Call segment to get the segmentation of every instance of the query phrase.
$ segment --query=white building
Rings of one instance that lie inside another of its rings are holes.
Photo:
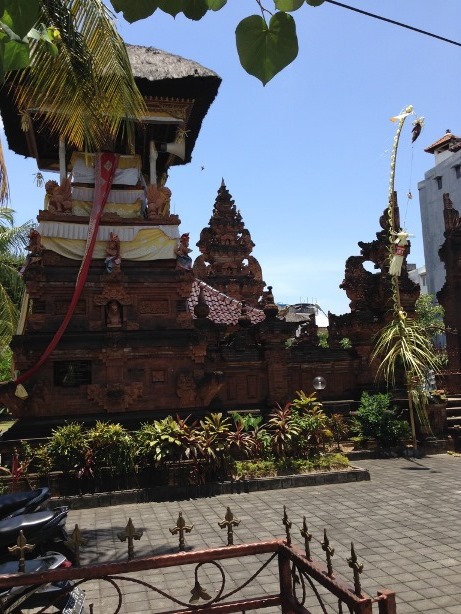
[[[409,277],[414,283],[419,284],[420,288],[420,295],[428,294],[426,269],[425,265],[418,267],[414,264],[407,264],[407,269]]]
[[[434,295],[441,289],[445,281],[445,268],[439,257],[438,252],[444,240],[443,193],[449,193],[455,209],[461,211],[461,138],[447,130],[445,135],[424,150],[434,156],[434,167],[425,173],[425,179],[418,183],[426,272],[427,292]]]

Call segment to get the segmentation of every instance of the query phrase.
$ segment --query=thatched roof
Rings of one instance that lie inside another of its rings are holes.
[[[198,78],[209,77],[216,79],[220,82],[219,76],[214,72],[204,67],[195,61],[189,60],[177,55],[171,54],[155,48],[136,45],[126,44],[126,47],[133,73],[135,77],[157,82],[162,80],[183,79],[189,77]]]
[[[154,48],[127,44],[127,51],[138,88],[145,97],[154,97],[174,99],[187,99],[193,102],[187,122],[186,157],[184,162],[189,162],[204,118],[217,94],[221,79],[216,73],[193,61]],[[169,142],[173,140],[174,132],[162,134],[159,127],[158,132],[161,141]],[[176,158],[172,163],[181,164],[180,160]]]
[[[160,154],[157,167],[190,162],[192,152],[204,118],[217,93],[221,80],[217,74],[195,62],[154,48],[127,44],[126,47],[137,85],[144,97],[151,100],[189,101],[186,122],[182,128],[187,131],[185,160],[166,154]],[[9,148],[19,155],[36,157],[39,168],[46,170],[58,169],[58,135],[50,135],[43,127],[40,131],[34,130],[34,135],[25,133],[21,129],[19,115],[6,86],[0,94],[0,112],[2,116]],[[136,143],[136,151],[146,160],[145,171],[148,167],[147,152],[149,139],[167,143],[175,141],[177,125],[149,125],[147,130],[140,130]]]

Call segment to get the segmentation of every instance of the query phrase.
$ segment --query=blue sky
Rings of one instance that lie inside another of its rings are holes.
[[[173,193],[172,204],[182,221],[181,232],[190,232],[194,258],[199,253],[195,246],[202,228],[207,225],[222,177],[230,191],[256,246],[252,254],[260,261],[266,283],[273,286],[275,298],[281,302],[315,301],[325,310],[338,314],[348,311],[348,298],[340,288],[347,256],[359,254],[358,241],[371,241],[380,229],[378,220],[387,203],[390,151],[396,127],[389,119],[411,103],[417,115],[425,116],[425,129],[411,148],[411,121],[405,125],[398,156],[396,181],[403,224],[414,235],[409,262],[424,264],[417,184],[433,164],[433,157],[423,149],[442,136],[447,128],[460,135],[458,67],[461,59],[461,48],[366,17],[327,3],[317,8],[305,6],[295,13],[300,49],[297,60],[265,86],[244,72],[239,63],[233,34],[240,19],[259,12],[255,0],[230,0],[221,11],[210,14],[198,23],[157,13],[143,21],[130,25],[119,16],[117,25],[126,42],[155,47],[192,59],[217,72],[223,80],[219,93],[206,117],[189,165],[172,168],[168,184]],[[350,5],[456,40],[461,40],[461,5],[459,0],[347,0]],[[33,219],[42,206],[43,190],[34,187],[35,162],[7,152],[12,196],[17,222]],[[410,189],[414,197],[409,202],[406,195]]]

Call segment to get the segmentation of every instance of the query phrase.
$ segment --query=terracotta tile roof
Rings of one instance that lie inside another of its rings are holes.
[[[218,324],[236,325],[241,312],[242,302],[232,298],[213,288],[204,282],[196,279],[193,284],[190,298],[187,301],[188,309],[195,319],[194,308],[197,303],[200,292],[202,289],[204,298],[210,309],[208,319]],[[265,315],[262,310],[249,307],[247,308],[252,324],[259,323],[265,319]]]
[[[449,143],[452,141],[456,142],[458,141],[460,137],[455,136],[454,134],[449,131],[447,131],[443,136],[431,145],[424,150],[425,152],[432,153],[441,146]]]

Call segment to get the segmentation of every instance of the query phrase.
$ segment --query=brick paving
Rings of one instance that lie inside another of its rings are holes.
[[[68,528],[78,523],[87,541],[82,553],[82,564],[126,559],[126,544],[117,539],[117,533],[124,529],[130,516],[135,527],[144,531],[143,537],[135,543],[135,556],[149,556],[177,551],[177,538],[170,534],[181,509],[188,524],[194,524],[194,530],[186,536],[187,550],[226,545],[226,531],[219,528],[218,521],[223,520],[227,505],[241,522],[235,530],[235,544],[284,537],[285,530],[281,522],[284,504],[293,523],[293,541],[302,547],[299,529],[304,515],[313,537],[311,550],[314,557],[325,560],[320,544],[325,527],[335,552],[333,561],[335,572],[351,581],[352,577],[345,561],[350,554],[350,542],[354,543],[360,561],[364,563],[362,581],[363,589],[373,596],[380,587],[396,590],[398,614],[415,612],[461,614],[461,458],[443,454],[417,459],[364,460],[357,463],[370,471],[371,481],[266,491],[245,494],[223,495],[203,499],[126,505],[69,511]],[[164,598],[135,584],[123,583],[124,603],[121,611],[133,614],[176,607]],[[155,584],[187,601],[193,584],[191,569],[181,567],[156,572]],[[94,583],[87,590],[88,600],[95,600],[95,611],[114,612],[117,599],[112,587],[103,583]],[[231,587],[255,572],[265,558],[225,561]],[[277,566],[267,567],[258,579],[258,592],[270,594],[277,591]],[[214,570],[202,570],[211,586],[216,579]],[[307,603],[315,613],[315,598]],[[97,599],[102,599],[103,609],[97,608]],[[247,588],[243,595],[251,596],[251,589]],[[148,577],[138,573],[138,578]]]

